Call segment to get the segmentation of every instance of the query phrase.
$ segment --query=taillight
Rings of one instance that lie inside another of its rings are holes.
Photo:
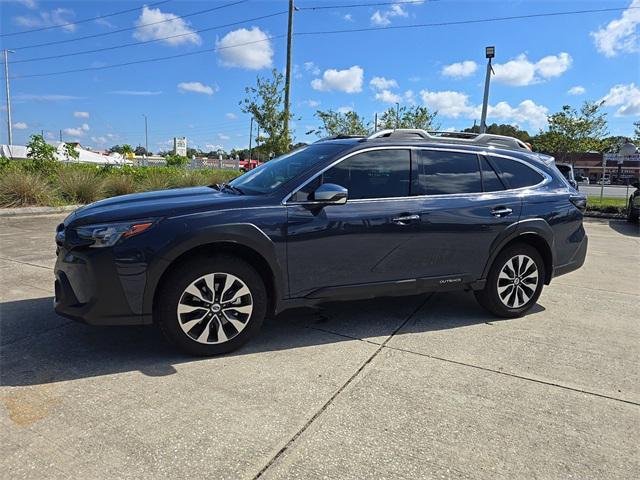
[[[571,195],[569,198],[572,204],[578,209],[583,213],[586,209],[587,204],[587,200],[586,196],[582,195]]]

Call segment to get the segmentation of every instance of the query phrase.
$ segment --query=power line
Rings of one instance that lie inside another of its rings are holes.
[[[445,26],[484,23],[524,19],[571,15],[620,11],[640,8],[640,7],[620,7],[613,8],[552,12],[503,17],[496,17],[481,19],[453,21],[407,25],[350,29],[302,32],[297,32],[294,36],[324,35],[346,33],[353,33],[369,31],[377,31],[396,30]],[[223,47],[219,47],[172,55],[116,64],[54,72],[12,76],[11,79],[24,78],[44,77],[64,74],[107,69],[166,60],[222,50],[282,38],[287,36],[283,34],[255,41]]]
[[[166,60],[190,56],[223,50],[243,46],[260,43],[285,37],[287,35],[282,35],[272,36],[259,40],[241,43],[222,47],[218,47],[171,55],[115,64],[91,67],[54,72],[24,75],[18,75],[10,77],[10,79],[21,79],[39,77],[43,77],[66,74],[108,69],[120,67]]]
[[[331,30],[307,32],[297,32],[295,36],[312,35],[323,35],[345,33],[351,33],[373,31],[396,30],[418,28],[472,24],[535,18],[558,16],[619,11],[623,11],[631,9],[640,9],[640,7],[627,7],[609,8],[558,12],[553,12],[502,17],[496,17],[480,19],[428,23],[420,24],[377,27],[367,27],[352,29]]]
[[[119,29],[106,32],[68,39],[29,45],[21,47],[13,47],[12,50],[22,50],[53,45],[68,43],[111,35],[159,24],[186,18],[222,9],[244,3],[245,3],[249,0],[238,0],[231,3],[198,11],[164,20]]]
[[[141,8],[139,7],[129,9],[115,12],[109,14],[101,15],[72,22],[62,23],[54,25],[37,28],[16,32],[0,34],[0,37],[4,37],[13,36],[37,32],[66,27],[73,25],[76,25],[100,19],[108,18],[119,15],[139,10]],[[172,0],[164,0],[149,4],[148,7],[153,7],[170,2]]]
[[[288,10],[283,10],[283,11],[230,23],[206,28],[191,32],[173,35],[140,42],[133,42],[95,49],[55,55],[25,59],[12,62],[13,63],[23,63],[40,61],[67,57],[113,50],[127,47],[145,45],[157,42],[181,37],[210,31],[233,26],[245,23],[261,20],[281,15],[286,14]]]
[[[297,7],[298,10],[318,10],[333,9],[356,8],[360,7],[381,6],[394,5],[417,4],[422,4],[426,0],[406,0],[408,1],[386,2],[379,2],[359,4],[353,4],[333,5],[323,6],[301,7]],[[439,0],[431,0],[430,3],[433,2]]]

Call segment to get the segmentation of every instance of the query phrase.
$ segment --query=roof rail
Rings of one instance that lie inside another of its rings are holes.
[[[525,142],[513,137],[490,134],[479,134],[464,132],[432,131],[428,131],[421,129],[385,129],[374,133],[365,138],[369,140],[397,137],[409,137],[416,136],[428,141],[443,143],[448,143],[495,147],[505,149],[531,151],[530,147]]]

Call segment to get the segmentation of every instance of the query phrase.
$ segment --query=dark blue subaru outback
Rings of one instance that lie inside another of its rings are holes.
[[[403,295],[454,289],[473,290],[481,306],[499,317],[523,316],[536,302],[543,286],[556,276],[575,270],[584,263],[588,242],[583,226],[584,196],[571,187],[549,157],[532,153],[525,144],[513,138],[485,135],[436,134],[420,130],[384,130],[367,137],[340,137],[322,140],[271,161],[226,184],[128,195],[101,201],[76,210],[57,229],[58,258],[55,269],[55,309],[59,314],[95,325],[157,324],[171,341],[191,353],[205,355],[219,354],[238,348],[258,332],[265,317],[294,306],[313,305],[327,301]]]

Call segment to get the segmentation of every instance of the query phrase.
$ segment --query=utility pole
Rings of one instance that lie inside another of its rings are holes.
[[[398,129],[400,125],[400,121],[399,110],[400,106],[398,102],[396,102],[396,129]]]
[[[248,157],[249,162],[247,166],[250,168],[251,164],[252,156],[252,142],[253,122],[253,117],[251,117],[250,123],[250,127],[249,146],[249,159]]]
[[[144,119],[145,123],[145,156],[147,156],[149,155],[148,148],[148,138],[147,119],[147,115],[145,114],[143,114]]]
[[[62,129],[59,129],[59,140],[60,142],[64,141],[62,139]]]
[[[286,60],[285,83],[284,116],[284,136],[287,142],[287,148],[288,150],[289,136],[290,99],[291,68],[292,33],[293,35],[293,14],[295,9],[293,0],[289,0],[288,19],[287,45]]]
[[[491,74],[493,71],[491,63],[495,55],[495,46],[485,47],[485,55],[488,60],[487,65],[485,81],[484,93],[482,111],[481,121],[480,126],[480,133],[486,133],[486,120],[488,104],[489,93],[490,79]]]
[[[13,143],[12,138],[12,123],[11,112],[10,89],[9,73],[8,60],[8,53],[15,53],[12,50],[4,49],[4,67],[6,91],[6,108],[7,116],[8,138],[8,144],[10,147]]]
[[[378,114],[376,111],[374,119],[374,133],[377,132],[378,128]]]
[[[256,146],[256,150],[259,146],[260,127],[261,126],[257,125]],[[256,154],[256,158],[259,162],[259,151],[257,151]]]

